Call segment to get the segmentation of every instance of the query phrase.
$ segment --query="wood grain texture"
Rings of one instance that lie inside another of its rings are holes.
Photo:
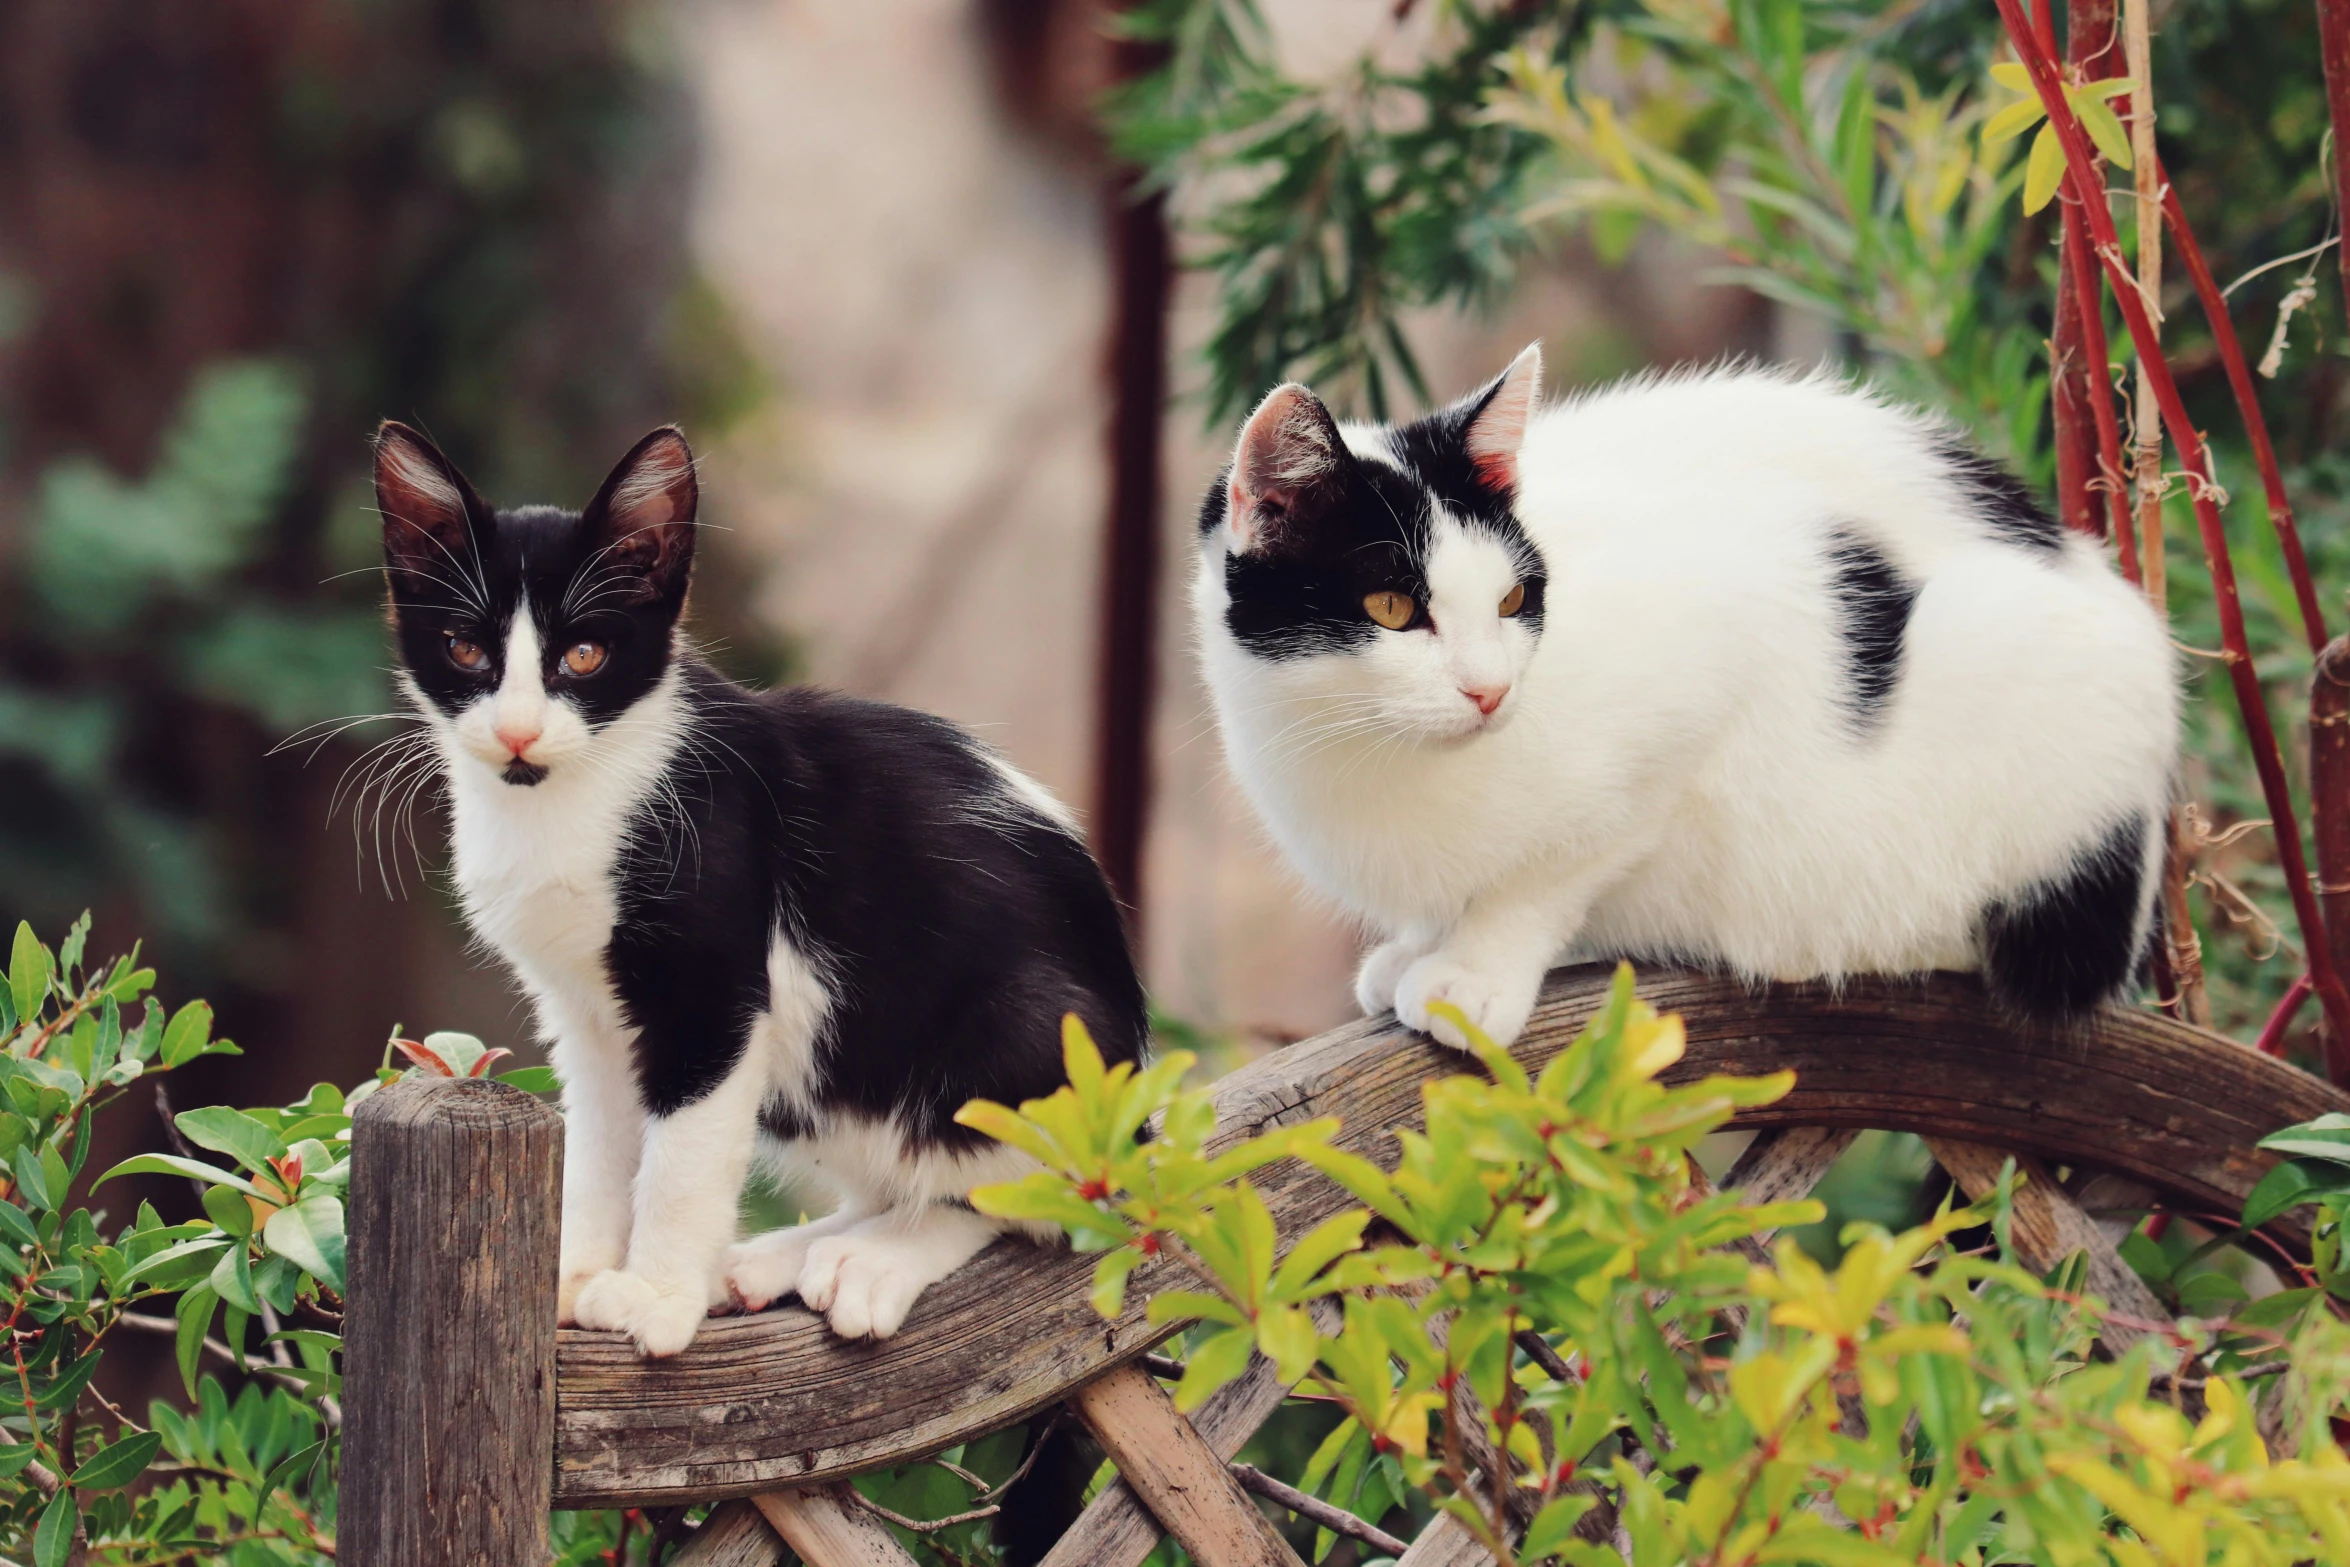
[[[661,1503],[743,1494],[909,1460],[1011,1423],[1147,1349],[1168,1333],[1143,1321],[1144,1303],[1174,1277],[1165,1262],[1136,1274],[1125,1315],[1106,1323],[1086,1303],[1091,1259],[1005,1240],[923,1296],[895,1340],[846,1344],[798,1306],[710,1323],[687,1353],[647,1364],[620,1337],[567,1329],[559,1337],[558,1503],[574,1507]],[[1793,1093],[1742,1118],[1742,1125],[1901,1129],[2103,1166],[2143,1180],[2192,1211],[2232,1213],[2274,1159],[2252,1145],[2277,1127],[2350,1106],[2350,1095],[2222,1038],[2152,1014],[2108,1012],[2065,1030],[2020,1023],[1991,1008],[1976,980],[1962,976],[1755,988],[1677,970],[1643,971],[1643,998],[1684,1018],[1690,1046],[1673,1077],[1795,1069]],[[1418,1123],[1422,1082],[1464,1069],[1462,1058],[1375,1018],[1272,1053],[1228,1076],[1215,1090],[1227,1137],[1332,1112],[1345,1120],[1341,1144],[1391,1163],[1394,1143],[1382,1128]],[[1597,965],[1554,973],[1516,1056],[1531,1065],[1548,1060],[1600,1006],[1610,974]],[[1263,1171],[1257,1185],[1290,1236],[1345,1204],[1332,1185],[1291,1162]]]
[[[344,1327],[346,1384],[337,1530],[341,1561],[360,1567],[538,1567],[550,1557],[546,1522],[556,1418],[555,1334],[562,1128],[559,1113],[520,1090],[484,1080],[411,1079],[374,1093],[355,1113],[348,1213],[348,1313]]]
[[[1232,1476],[1223,1457],[1209,1447],[1154,1380],[1138,1366],[1123,1365],[1080,1388],[1070,1401],[1125,1480],[1200,1567],[1304,1567],[1296,1554]]]
[[[1106,1486],[1044,1558],[1039,1567],[1138,1567],[1165,1533],[1123,1477]],[[1289,1389],[1272,1362],[1261,1354],[1253,1354],[1241,1377],[1212,1393],[1189,1417],[1194,1429],[1218,1457],[1230,1460],[1279,1408]],[[1321,1333],[1334,1335],[1341,1319],[1341,1309],[1327,1297],[1312,1302],[1309,1308]]]
[[[1494,1567],[1495,1559],[1469,1528],[1449,1513],[1440,1513],[1414,1541],[1397,1563],[1397,1567]]]
[[[2101,1338],[2109,1349],[2118,1354],[2156,1326],[2168,1327],[2173,1319],[2092,1218],[2037,1159],[2018,1157],[2016,1166],[2022,1182],[2013,1193],[2010,1236],[2017,1255],[2034,1272],[2045,1273],[2078,1252],[2086,1254],[2086,1288],[2120,1316],[2105,1323]],[[1926,1147],[1972,1201],[1994,1193],[2008,1155],[1999,1149],[1927,1136]]]
[[[846,1482],[754,1495],[752,1505],[807,1567],[919,1567],[913,1556],[902,1547],[885,1523],[857,1503]]]
[[[750,1500],[736,1499],[715,1510],[677,1553],[670,1557],[666,1567],[782,1567],[787,1557],[784,1542]]]
[[[1785,1127],[1761,1131],[1723,1177],[1722,1188],[1737,1192],[1745,1205],[1754,1206],[1808,1198],[1829,1170],[1859,1136],[1858,1129],[1847,1127]],[[1756,1238],[1766,1242],[1774,1232],[1764,1232]]]

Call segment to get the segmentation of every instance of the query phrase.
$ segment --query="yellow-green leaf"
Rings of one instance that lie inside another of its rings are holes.
[[[2126,171],[2133,166],[2129,140],[2113,110],[2104,101],[2073,95],[2070,100],[2084,129],[2107,160]]]
[[[2052,127],[2044,125],[2033,143],[2027,167],[2023,193],[2023,207],[2027,215],[2038,212],[2052,200],[2062,182],[2065,166],[2061,145]]]
[[[2044,109],[2035,95],[2003,107],[1987,121],[1982,132],[1982,144],[1987,147],[1999,145],[2020,135],[2043,117]]]

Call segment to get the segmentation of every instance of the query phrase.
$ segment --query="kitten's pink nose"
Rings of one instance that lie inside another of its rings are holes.
[[[1475,704],[1483,715],[1489,716],[1496,711],[1511,689],[1506,684],[1492,687],[1461,687],[1461,693]]]
[[[500,725],[494,728],[495,737],[518,759],[541,737],[542,729],[535,726],[526,728]]]

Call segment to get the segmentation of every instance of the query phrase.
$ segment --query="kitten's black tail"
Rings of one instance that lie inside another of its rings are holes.
[[[1074,1420],[1064,1418],[1047,1435],[1028,1472],[1002,1496],[1002,1511],[993,1519],[992,1538],[1007,1567],[1036,1567],[1084,1511],[1084,1491],[1103,1459],[1100,1449]]]
[[[2157,823],[2134,813],[2082,848],[2067,871],[1989,906],[1984,913],[1984,966],[1987,985],[1997,1000],[2027,1015],[2055,1021],[2075,1017],[2118,995],[2137,978],[2151,932],[2152,890],[2161,862],[2155,837]]]

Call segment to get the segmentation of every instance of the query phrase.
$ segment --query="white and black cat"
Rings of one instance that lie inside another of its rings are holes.
[[[2035,1015],[2070,1016],[2122,991],[2146,950],[2177,751],[2177,682],[2166,627],[2089,540],[2063,531],[2015,480],[1931,420],[1829,379],[1739,369],[1641,378],[1540,410],[1540,352],[1530,347],[1497,380],[1442,413],[1397,427],[1339,425],[1306,387],[1281,386],[1254,412],[1202,512],[1194,600],[1197,640],[1231,766],[1277,840],[1310,885],[1380,937],[1357,975],[1358,1001],[1457,1045],[1460,1032],[1430,1009],[1447,1000],[1504,1043],[1523,1029],[1546,968],[1570,957],[1620,955],[1713,965],[1756,980],[1979,968],[1998,998]]]
[[[681,1351],[712,1308],[756,1308],[795,1292],[844,1336],[891,1336],[916,1296],[999,1233],[963,1200],[973,1185],[1022,1173],[1024,1161],[951,1120],[974,1095],[1014,1103],[1060,1084],[1059,1018],[1077,1012],[1111,1060],[1133,1060],[1145,1042],[1145,1005],[1113,898],[1064,809],[1043,789],[943,719],[801,689],[754,695],[692,657],[677,632],[694,553],[697,488],[688,445],[674,428],[653,432],[628,453],[583,513],[536,507],[494,512],[421,435],[387,423],[377,439],[375,473],[404,692],[429,726],[453,809],[455,881],[475,933],[511,966],[530,998],[562,1082],[567,1123],[561,1274],[562,1320],[627,1333],[650,1356]],[[735,1244],[739,1192],[755,1153],[779,1154],[838,1189],[840,1208],[818,1221]]]

